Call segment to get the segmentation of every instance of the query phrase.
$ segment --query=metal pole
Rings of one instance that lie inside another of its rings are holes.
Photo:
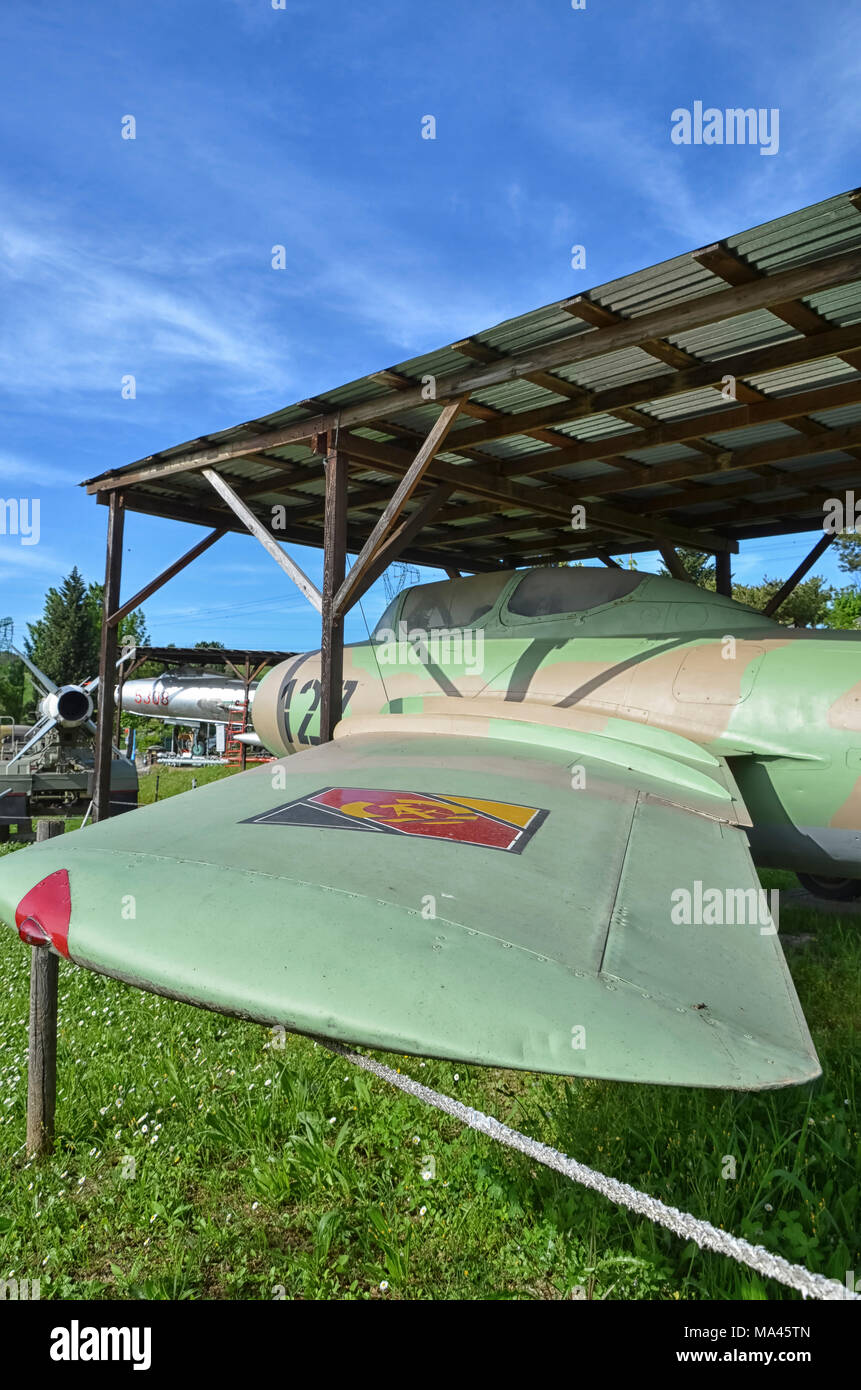
[[[49,1154],[53,1151],[55,1121],[58,1000],[58,957],[46,946],[32,946],[31,951],[27,1121],[26,1147],[29,1158]],[[64,832],[64,822],[42,820],[37,823],[36,839],[40,842]]]

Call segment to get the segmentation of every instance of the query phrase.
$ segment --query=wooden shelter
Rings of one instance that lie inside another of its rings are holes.
[[[861,454],[861,190],[856,190],[530,313],[267,416],[167,449],[84,484],[109,509],[95,815],[107,808],[112,700],[106,675],[116,662],[118,620],[227,532],[251,531],[321,613],[323,665],[322,732],[327,738],[339,718],[344,616],[394,558],[458,573],[589,558],[615,565],[614,554],[659,549],[672,573],[685,578],[675,547],[692,547],[716,554],[718,589],[730,592],[730,558],[744,539],[822,529],[826,499],[855,486]],[[211,533],[125,604],[119,598],[123,519],[127,510],[208,526]],[[324,548],[322,593],[284,549],[284,542]],[[784,587],[781,599],[834,537],[827,532]],[[347,552],[358,557],[347,574]]]

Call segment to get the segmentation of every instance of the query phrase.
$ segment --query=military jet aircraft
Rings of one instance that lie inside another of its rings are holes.
[[[77,963],[167,996],[307,1034],[405,1053],[587,1077],[744,1089],[799,1084],[819,1074],[818,1062],[752,859],[834,878],[861,879],[861,635],[789,629],[734,601],[672,579],[619,569],[553,567],[483,574],[408,588],[387,609],[370,640],[345,648],[342,717],[333,740],[320,744],[320,654],[303,654],[270,671],[254,696],[254,729],[278,760],[123,818],[21,852],[0,863],[0,913],[29,943],[46,945]]]

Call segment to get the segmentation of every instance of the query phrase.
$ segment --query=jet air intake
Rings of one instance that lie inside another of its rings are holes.
[[[48,694],[40,701],[39,710],[41,718],[53,720],[64,728],[73,728],[85,722],[92,717],[94,707],[91,696],[80,686],[68,685]]]

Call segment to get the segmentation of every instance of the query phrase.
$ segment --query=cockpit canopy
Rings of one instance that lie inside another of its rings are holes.
[[[599,635],[660,634],[773,626],[775,621],[734,600],[668,576],[609,567],[560,565],[520,570],[502,570],[414,586],[401,592],[389,605],[373,632],[375,642],[386,642],[410,632],[459,631],[491,625],[499,635],[521,631],[536,623],[586,625]]]
[[[518,581],[508,595],[507,612],[524,618],[571,614],[603,605],[627,595],[648,576],[636,572],[618,569],[559,566],[520,571],[498,571],[416,586],[397,596],[389,605],[376,627],[374,637],[383,641],[392,630],[398,604],[404,599],[398,620],[412,630],[467,629],[479,623],[493,610],[503,590],[516,577]]]
[[[590,567],[560,566],[527,571],[508,599],[508,612],[525,617],[540,617],[581,612],[612,602],[627,595],[648,576],[630,570]]]

